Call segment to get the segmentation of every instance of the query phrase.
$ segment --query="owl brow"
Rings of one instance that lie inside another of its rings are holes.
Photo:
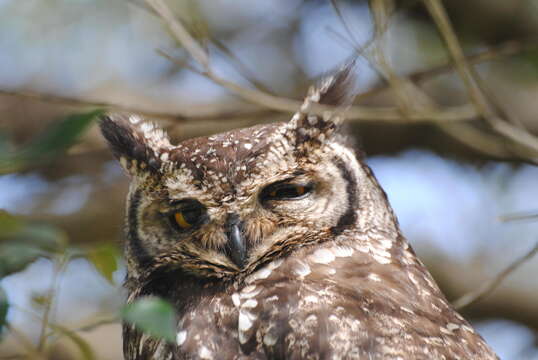
[[[289,176],[285,178],[279,180],[273,181],[268,182],[270,183],[283,183],[290,182],[296,179],[297,177],[305,175],[308,175],[308,172],[300,169],[301,170],[296,170]]]
[[[150,190],[146,192],[147,196],[154,200],[169,203],[176,202],[179,200],[171,198],[168,191],[166,190]]]

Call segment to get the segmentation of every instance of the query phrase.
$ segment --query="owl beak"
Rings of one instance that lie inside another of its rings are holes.
[[[226,247],[226,253],[231,259],[239,268],[243,268],[245,264],[247,256],[245,241],[243,236],[242,229],[242,223],[239,218],[238,214],[229,214],[226,222],[226,226],[227,230],[226,233],[228,240]]]

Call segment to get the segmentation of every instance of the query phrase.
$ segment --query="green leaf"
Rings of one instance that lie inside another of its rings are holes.
[[[14,216],[3,210],[0,210],[0,237],[9,235],[15,233],[21,229],[22,225],[20,221]]]
[[[82,355],[82,358],[86,360],[92,360],[96,359],[95,355],[91,347],[83,338],[73,331],[69,329],[59,325],[55,324],[49,324],[50,327],[55,331],[69,338],[78,348]]]
[[[109,244],[105,244],[94,249],[91,249],[87,254],[88,259],[93,265],[100,274],[112,284],[114,284],[113,278],[113,274],[118,268],[117,259],[119,255],[117,248]]]
[[[104,112],[100,109],[86,113],[73,115],[53,124],[40,135],[23,148],[14,152],[6,152],[0,153],[0,174],[18,171],[36,163],[42,163],[50,160],[66,150],[75,143],[80,136],[89,126],[93,120]]]
[[[75,143],[78,138],[89,126],[93,119],[102,114],[103,114],[103,110],[95,110],[87,113],[72,115],[63,120],[53,124],[42,135],[35,139],[25,151],[30,158],[43,156],[43,154],[52,155],[58,152],[63,151]]]
[[[22,271],[26,266],[34,261],[39,257],[54,254],[62,253],[65,249],[67,245],[67,237],[65,233],[59,229],[49,225],[24,221],[5,212],[0,212],[0,278],[16,272]]]
[[[39,257],[44,255],[44,252],[40,249],[30,244],[13,242],[4,242],[0,244],[0,279],[10,274],[22,271],[28,265],[33,262]]]
[[[4,327],[7,323],[7,316],[9,307],[9,303],[7,297],[7,295],[4,290],[0,286],[0,334],[1,336]]]
[[[38,308],[45,308],[45,307],[50,305],[51,296],[50,292],[46,293],[32,293],[31,298],[32,304]]]
[[[20,231],[10,237],[13,240],[26,243],[31,244],[40,249],[47,252],[54,253],[62,252],[64,251],[68,241],[66,233],[62,230],[51,225],[43,223],[26,223],[24,227],[22,227]]]
[[[5,133],[0,130],[0,154],[4,154],[8,153],[10,149],[10,145],[9,140],[6,133]]]
[[[176,314],[171,304],[163,299],[155,297],[143,297],[123,308],[122,315],[124,320],[134,325],[140,330],[149,335],[158,338],[164,339],[170,342],[175,341],[176,325],[175,327]]]

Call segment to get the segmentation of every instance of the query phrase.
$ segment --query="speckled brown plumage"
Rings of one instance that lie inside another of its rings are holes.
[[[311,90],[303,105],[289,122],[254,127],[185,141],[176,146],[171,145],[164,132],[139,118],[128,115],[112,115],[102,119],[101,128],[115,155],[132,178],[127,205],[126,244],[128,303],[144,295],[161,296],[174,304],[179,314],[175,344],[151,338],[128,325],[124,324],[124,352],[127,359],[496,359],[495,355],[469,324],[448,303],[430,275],[401,235],[397,221],[383,191],[369,168],[346,142],[339,129],[343,119],[343,107],[351,101],[351,65]],[[169,214],[183,201],[197,202],[204,212],[193,229],[178,231],[170,222]],[[289,197],[266,197],[281,184],[301,187],[301,194]],[[322,116],[309,114],[314,102],[338,107]]]

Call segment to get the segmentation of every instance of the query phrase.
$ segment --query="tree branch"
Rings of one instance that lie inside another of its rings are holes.
[[[30,91],[22,91],[4,90],[0,89],[0,95],[9,96],[41,102],[51,103],[69,106],[103,108],[114,111],[136,113],[150,118],[176,121],[183,122],[202,119],[224,119],[251,116],[257,116],[262,112],[267,114],[268,110],[257,109],[253,107],[243,106],[246,108],[232,110],[227,106],[212,105],[191,109],[187,112],[183,113],[161,112],[150,111],[135,107],[122,105],[110,102],[98,101],[84,100],[72,97],[41,93]]]
[[[179,121],[220,120],[239,117],[258,117],[262,114],[269,115],[272,111],[293,113],[300,107],[301,103],[295,100],[275,96],[263,90],[246,88],[218,76],[211,70],[209,57],[207,53],[173,14],[163,0],[145,0],[151,12],[164,20],[176,40],[183,46],[190,56],[202,66],[202,71],[182,61],[173,60],[222,86],[241,98],[257,106],[234,110],[220,106],[206,106],[195,111],[191,109],[182,113],[158,112],[142,110],[138,108],[106,102],[96,102],[80,100],[75,98],[27,92],[0,90],[0,94],[75,106],[86,106],[101,107],[116,111],[134,112],[149,117]],[[376,107],[352,106],[346,113],[349,120],[362,121],[372,121],[393,123],[444,122],[456,122],[476,119],[480,113],[472,104],[432,109],[423,107],[408,109],[404,112],[396,107]],[[473,63],[490,60],[500,56],[504,56],[524,50],[529,47],[517,42],[509,42],[500,47],[483,52],[470,58]],[[495,123],[495,128],[500,132],[522,144],[534,149],[538,148],[535,138],[523,130],[506,123],[507,122]],[[409,79],[420,81],[450,70],[449,65],[443,65],[432,69],[411,74]],[[357,99],[363,99],[391,86],[385,86],[376,88],[359,95]],[[318,114],[335,109],[325,106],[313,106],[312,112]],[[167,58],[172,59],[168,54]]]
[[[525,130],[512,125],[497,115],[491,101],[489,101],[479,83],[479,77],[475,69],[468,64],[458,39],[442,4],[440,0],[423,0],[423,1],[439,30],[450,54],[454,62],[456,69],[462,80],[468,92],[469,96],[477,111],[489,124],[494,130],[513,141],[523,145],[533,150],[534,154],[533,159],[537,162],[538,154],[538,138],[531,134]]]
[[[501,283],[505,278],[538,253],[538,242],[534,247],[523,256],[517,259],[501,272],[494,278],[488,281],[474,291],[472,291],[460,297],[452,303],[455,308],[459,310],[481,300],[491,294]]]
[[[191,35],[182,24],[179,19],[178,20],[163,0],[146,0],[147,4],[165,21],[173,36],[185,49],[205,70],[209,70],[209,57],[207,53]]]
[[[538,43],[536,40],[524,41],[510,40],[472,55],[467,55],[466,59],[469,64],[474,65],[507,57],[523,52],[527,50],[538,48]],[[435,77],[454,71],[454,67],[450,61],[427,69],[414,72],[408,75],[407,78],[415,83],[420,84]],[[370,89],[358,95],[357,98],[359,100],[380,94],[382,92],[391,88],[381,82],[380,84],[375,85]]]

